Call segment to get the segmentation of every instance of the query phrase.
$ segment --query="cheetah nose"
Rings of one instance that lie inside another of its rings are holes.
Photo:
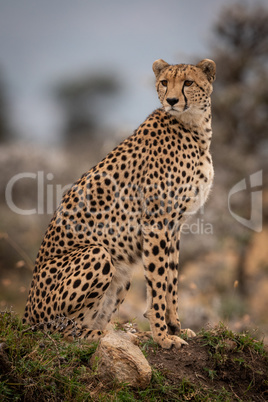
[[[174,106],[178,101],[178,99],[176,98],[168,98],[166,99],[168,103],[172,106]]]

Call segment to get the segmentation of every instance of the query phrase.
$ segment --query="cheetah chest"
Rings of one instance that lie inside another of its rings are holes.
[[[191,215],[195,214],[205,203],[208,197],[213,183],[214,171],[210,154],[207,152],[201,156],[199,164],[196,168],[191,184],[187,186],[186,195],[188,196],[182,196],[181,199],[184,203],[184,208],[186,208],[182,221],[184,221]]]

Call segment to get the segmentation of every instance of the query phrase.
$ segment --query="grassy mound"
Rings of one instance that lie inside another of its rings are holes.
[[[13,312],[2,312],[0,316],[0,400],[7,401],[140,401],[181,401],[185,400],[200,401],[264,401],[268,400],[267,355],[264,345],[247,334],[235,334],[222,325],[210,330],[202,330],[197,337],[188,340],[190,345],[179,350],[162,350],[152,340],[140,345],[152,368],[153,374],[151,384],[146,390],[132,389],[127,384],[109,383],[105,384],[99,380],[97,373],[97,363],[92,367],[89,362],[98,345],[79,340],[69,343],[58,334],[53,334],[39,330],[34,332],[22,323]]]

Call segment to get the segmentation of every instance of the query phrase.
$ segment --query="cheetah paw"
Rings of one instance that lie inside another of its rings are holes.
[[[162,348],[166,349],[170,349],[174,346],[176,349],[180,349],[183,346],[188,344],[186,341],[179,337],[174,335],[169,335],[163,339],[159,340],[156,340]]]

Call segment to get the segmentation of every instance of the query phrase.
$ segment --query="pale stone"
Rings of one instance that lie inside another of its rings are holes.
[[[100,340],[98,347],[91,360],[91,364],[98,374],[104,381],[115,380],[121,383],[127,383],[133,387],[146,388],[150,382],[152,373],[151,368],[148,362],[141,351],[138,346],[134,345],[135,340],[135,336],[119,331],[114,331],[109,333]]]

